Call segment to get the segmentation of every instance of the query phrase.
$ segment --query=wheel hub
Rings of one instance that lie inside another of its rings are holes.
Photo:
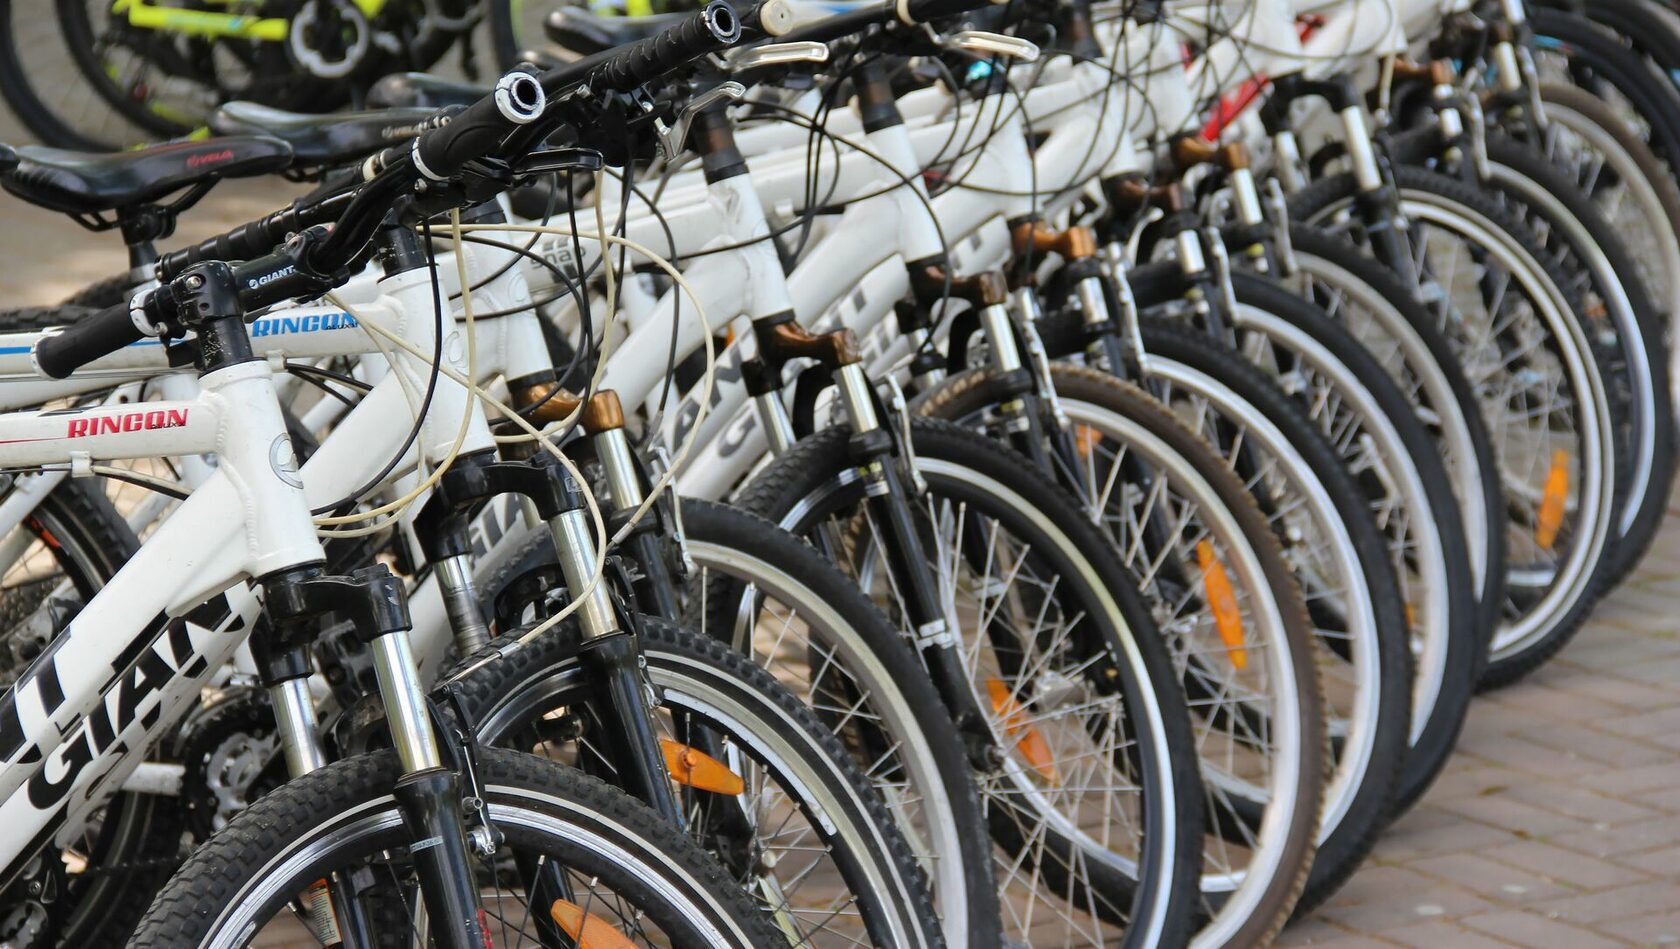
[[[295,63],[314,77],[325,79],[341,79],[351,74],[366,58],[372,42],[372,27],[358,8],[341,0],[308,0],[292,19],[287,44],[288,52]]]

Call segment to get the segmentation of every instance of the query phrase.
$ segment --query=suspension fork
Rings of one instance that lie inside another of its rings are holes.
[[[552,392],[552,381],[522,389],[516,399],[522,407],[535,406],[528,418],[536,424],[559,422],[576,415],[601,465],[609,503],[605,520],[608,531],[615,534],[639,511],[646,497],[644,472],[625,431],[625,414],[616,392],[609,390],[596,391],[586,403],[564,391]],[[632,583],[638,601],[650,612],[675,622],[682,619],[681,576],[685,568],[680,556],[673,557],[668,532],[660,530],[660,518],[642,520],[621,542],[639,570]]]
[[[371,649],[392,743],[403,771],[393,792],[413,844],[411,852],[435,940],[454,949],[481,949],[486,943],[486,917],[479,906],[476,875],[461,807],[463,793],[460,774],[446,767],[407,638],[411,625],[402,582],[381,563],[345,576],[328,575],[316,566],[289,569],[262,580],[269,631],[252,639],[261,677],[279,703],[276,707],[289,768],[311,770],[321,763],[301,734],[312,726],[305,683],[309,673],[308,640],[320,619],[330,614],[348,620],[360,640]],[[331,888],[336,909],[342,910],[355,944],[371,944],[372,935],[355,880],[335,875]],[[487,857],[480,842],[474,841],[478,857]]]
[[[566,494],[558,512],[541,512],[553,536],[557,560],[568,589],[584,601],[577,613],[582,636],[579,659],[594,686],[596,698],[594,705],[603,727],[605,747],[620,749],[614,760],[619,784],[680,827],[684,819],[673,791],[660,742],[654,731],[651,714],[659,699],[647,679],[638,641],[609,592],[605,580],[583,593],[595,570],[597,551],[581,488],[564,468],[544,454],[536,459],[549,469]]]
[[[1167,213],[1163,219],[1164,239],[1173,239],[1183,287],[1183,294],[1210,338],[1225,342],[1234,341],[1230,308],[1235,306],[1228,264],[1219,234],[1198,230],[1196,214],[1189,208],[1182,186],[1176,181],[1151,187],[1134,176],[1113,178],[1104,183],[1113,204],[1118,208],[1141,208],[1148,202],[1158,202],[1166,207]],[[1260,468],[1253,447],[1245,442],[1232,461],[1238,473],[1246,479],[1254,477]],[[1227,441],[1218,419],[1213,419],[1209,440],[1222,447]],[[1265,513],[1271,513],[1264,498],[1256,496]],[[1158,397],[1162,394],[1158,388],[1150,387]],[[1110,255],[1124,261],[1113,249]]]
[[[1456,172],[1469,183],[1478,185],[1489,180],[1490,172],[1486,148],[1485,121],[1480,102],[1476,97],[1463,95],[1457,85],[1457,71],[1451,59],[1436,59],[1425,65],[1413,65],[1406,71],[1417,78],[1426,79],[1430,86],[1430,102],[1435,114],[1439,154],[1446,168]],[[1529,143],[1539,146],[1539,132],[1535,129],[1536,140]]]
[[[1036,277],[1031,267],[1032,261],[1052,253],[1062,258],[1064,271],[1074,282],[1074,293],[1086,332],[1105,339],[1102,328],[1111,324],[1096,236],[1092,229],[1076,226],[1060,231],[1052,230],[1036,218],[1025,218],[1011,223],[1012,248],[1016,264],[1012,269],[1019,279],[1013,295],[1021,333],[1032,360],[1029,367],[1038,390],[1039,408],[1050,458],[1070,489],[1087,502],[1095,502],[1094,485],[1088,485],[1079,477],[1081,454],[1077,434],[1063,411],[1054,386],[1049,357],[1038,329],[1044,313],[1036,291]]]
[[[313,670],[309,648],[324,616],[334,614],[349,621],[364,644],[371,647],[393,742],[403,771],[393,790],[412,844],[411,852],[428,912],[439,923],[438,944],[454,949],[481,949],[486,939],[461,813],[458,774],[444,767],[421,690],[407,634],[411,626],[403,585],[382,563],[346,576],[328,576],[317,558],[260,576],[265,612],[252,636],[252,652],[262,681],[273,700],[287,765],[295,776],[315,771],[325,763],[307,682]],[[182,325],[196,333],[199,369],[206,375],[255,361],[233,268],[222,262],[205,262],[188,269],[170,285]],[[355,936],[370,932],[352,881],[338,874],[325,886]],[[264,375],[264,395],[274,423],[280,424],[278,405]],[[297,516],[308,517],[300,485],[296,495],[283,500],[295,504]]]
[[[643,471],[628,441],[622,404],[613,390],[596,391],[586,403],[564,391],[552,392],[552,382],[517,389],[516,399],[525,407],[534,407],[529,417],[533,422],[548,423],[576,416],[600,462],[610,504],[607,526],[615,534],[639,509],[646,498]],[[668,533],[659,529],[657,520],[643,521],[625,537],[629,556],[637,564],[639,575],[632,580],[639,602],[650,604],[654,613],[676,622],[682,618],[680,583],[684,568],[681,556],[674,556]],[[706,832],[735,863],[732,869],[748,873],[750,854],[737,853],[722,844],[751,839],[752,821],[737,797],[723,796],[701,811]],[[685,715],[673,713],[674,734],[684,750],[695,750],[715,760],[724,755],[722,736],[698,725]],[[665,746],[656,740],[663,760]],[[664,769],[666,785],[670,785],[668,768]]]
[[[1411,287],[1421,286],[1405,231],[1407,224],[1400,209],[1399,194],[1391,168],[1379,157],[1376,141],[1351,77],[1346,73],[1316,81],[1298,73],[1273,79],[1273,94],[1261,109],[1262,122],[1275,141],[1295,141],[1288,117],[1289,106],[1303,96],[1320,96],[1326,100],[1342,121],[1343,139],[1356,185],[1355,207],[1376,257],[1397,273]],[[1289,179],[1285,177],[1285,187],[1290,190]]]
[[[1272,208],[1274,217],[1268,218],[1267,205],[1253,171],[1248,150],[1242,142],[1230,142],[1209,153],[1208,160],[1223,170],[1230,189],[1233,219],[1244,233],[1245,243],[1238,249],[1247,265],[1255,271],[1265,275],[1291,276],[1296,269],[1288,232],[1287,208],[1275,178],[1268,182],[1276,190]]]
[[[598,715],[604,735],[602,746],[615,752],[615,779],[619,786],[680,826],[682,817],[668,778],[662,748],[652,727],[651,710],[658,702],[647,682],[638,642],[614,602],[605,580],[582,594],[594,573],[596,549],[580,486],[558,462],[544,451],[524,460],[493,461],[486,454],[461,460],[440,478],[415,524],[428,557],[470,555],[467,528],[470,512],[482,502],[507,493],[523,495],[552,532],[557,560],[567,588],[584,601],[576,612],[581,633],[579,658],[595,691],[590,708]]]
[[[1538,71],[1533,58],[1533,30],[1526,17],[1526,9],[1522,0],[1501,0],[1501,16],[1489,22],[1490,57],[1496,68],[1495,78],[1501,98],[1522,103],[1517,107],[1526,111],[1529,124],[1536,134],[1543,133],[1548,123],[1544,104],[1540,94]]]
[[[486,453],[462,458],[441,476],[414,524],[425,557],[435,565],[457,644],[468,655],[489,642],[489,634],[476,585],[472,581],[472,551],[469,534],[470,515],[483,503],[505,494],[519,494],[540,512],[557,517],[569,500],[555,470],[527,459],[498,462]],[[556,900],[571,900],[571,887],[561,867],[550,861],[521,860],[521,872],[536,900],[533,905],[553,905]],[[640,745],[615,742],[608,744],[629,758],[628,764],[615,761],[615,769],[632,781],[642,775],[641,784],[627,783],[627,788],[645,793],[658,776],[645,776],[645,756],[634,756]],[[607,704],[592,705],[600,714],[607,732],[623,735],[624,728],[612,725],[635,710]],[[538,928],[548,940],[562,945],[561,935],[546,914],[538,911]],[[464,754],[471,755],[470,735],[461,738]],[[611,700],[613,681],[608,679],[606,692]]]
[[[1103,256],[1097,251],[1095,232],[1076,227],[1056,235],[1039,227],[1035,235],[1017,229],[1016,248],[1019,256],[1026,240],[1035,240],[1037,252],[1053,251],[1064,258],[1068,274],[1073,280],[1088,347],[1106,356],[1105,348],[1121,353],[1112,358],[1136,379],[1144,379],[1139,361],[1143,352],[1136,305],[1127,283],[1110,283]],[[1148,495],[1156,477],[1130,453],[1120,460],[1122,481]],[[1083,483],[1070,460],[1078,457],[1077,434],[1069,431],[1069,477],[1074,489],[1095,513],[1100,485]],[[1169,539],[1169,527],[1154,515],[1142,525],[1144,540],[1154,552],[1166,549]],[[1123,302],[1120,309],[1126,336],[1111,315],[1107,302],[1111,295]],[[1178,564],[1168,560],[1162,567],[1169,576],[1181,584],[1187,581]],[[1117,250],[1110,248],[1115,260],[1121,259]],[[1123,339],[1131,339],[1132,347],[1125,348]]]
[[[1001,272],[987,272],[959,278],[950,274],[945,260],[937,259],[911,264],[911,292],[918,306],[927,309],[945,299],[966,301],[976,310],[980,332],[987,341],[990,360],[996,372],[995,391],[999,393],[998,413],[1009,443],[1044,471],[1056,470],[1042,397],[1048,380],[1040,380],[1021,352],[1021,341],[1011,309],[1011,291],[1006,277]],[[1028,301],[1036,310],[1036,299]]]
[[[922,658],[941,697],[962,734],[972,762],[989,771],[996,763],[999,752],[963,667],[958,639],[939,600],[940,583],[932,568],[912,508],[912,495],[898,469],[911,445],[899,446],[890,428],[883,423],[854,335],[848,329],[814,336],[797,325],[790,313],[754,321],[758,354],[745,378],[754,398],[772,397],[779,389],[786,362],[798,358],[814,359],[833,374],[842,406],[853,429],[848,452],[863,481],[866,507],[881,536],[890,581],[900,597],[913,632],[913,644]],[[838,561],[839,548],[824,552]],[[910,475],[919,481],[911,462]]]

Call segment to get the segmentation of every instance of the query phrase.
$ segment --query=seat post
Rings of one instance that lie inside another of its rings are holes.
[[[119,225],[128,254],[130,283],[138,286],[156,279],[156,268],[159,258],[155,242],[171,235],[175,230],[176,215],[168,209],[153,205],[138,205],[117,210]]]

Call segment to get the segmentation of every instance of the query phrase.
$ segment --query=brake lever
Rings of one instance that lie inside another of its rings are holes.
[[[743,49],[727,58],[727,67],[736,72],[746,72],[755,69],[801,63],[823,63],[829,60],[829,47],[823,43],[809,41],[762,45]]]
[[[1034,63],[1040,58],[1040,49],[1036,44],[1022,38],[987,31],[965,30],[940,38],[939,45],[944,48],[983,57],[998,56],[1013,59],[1023,63]]]
[[[560,147],[536,149],[522,158],[516,171],[520,176],[543,174],[565,170],[591,172],[600,170],[604,163],[600,152],[593,149]]]
[[[697,96],[681,109],[673,123],[667,127],[662,120],[655,120],[654,125],[661,154],[666,161],[671,161],[680,153],[688,136],[694,117],[707,108],[726,99],[737,100],[745,95],[745,88],[741,83],[731,80],[720,84]]]

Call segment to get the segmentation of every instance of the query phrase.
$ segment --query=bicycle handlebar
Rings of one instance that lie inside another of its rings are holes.
[[[728,47],[742,36],[742,21],[726,0],[713,0],[699,12],[678,25],[614,52],[611,58],[594,71],[589,84],[595,89],[626,92],[708,53]]]
[[[37,369],[48,377],[62,379],[88,363],[143,339],[148,335],[142,331],[130,309],[130,304],[125,302],[91,315],[40,339],[35,346],[32,357]]]
[[[411,142],[410,153],[415,170],[433,181],[445,181],[459,173],[468,162],[493,152],[516,128],[532,123],[542,116],[547,101],[543,88],[532,73],[515,71],[502,76],[490,94],[469,106],[439,127],[424,131]]]
[[[566,117],[545,116],[549,96],[581,85],[595,93],[628,92],[707,53],[727,48],[741,38],[744,21],[757,32],[776,33],[787,12],[771,0],[740,17],[727,0],[711,0],[701,11],[655,36],[537,75],[519,70],[504,75],[491,94],[450,117],[443,115],[408,144],[385,150],[365,167],[379,171],[358,190],[307,205],[288,208],[166,257],[158,270],[165,282],[198,261],[250,259],[268,255],[279,242],[309,226],[336,218],[337,228],[318,247],[317,271],[330,273],[347,264],[372,232],[364,218],[376,222],[417,178],[440,182],[453,177],[474,159],[493,156],[518,130],[544,119],[557,124]],[[49,377],[64,378],[82,366],[148,336],[147,327],[172,326],[167,290],[148,293],[129,304],[104,310],[40,340],[32,353],[38,370]],[[783,35],[781,40],[830,40],[891,20],[918,22],[977,9],[1001,0],[889,0],[873,7],[841,15]],[[282,296],[244,301],[250,310],[284,299],[281,285],[271,288]]]
[[[809,41],[828,43],[877,25],[898,22],[908,25],[936,20],[1003,3],[1008,0],[886,0],[877,4],[844,12],[790,31],[777,38],[778,43],[787,43]]]

